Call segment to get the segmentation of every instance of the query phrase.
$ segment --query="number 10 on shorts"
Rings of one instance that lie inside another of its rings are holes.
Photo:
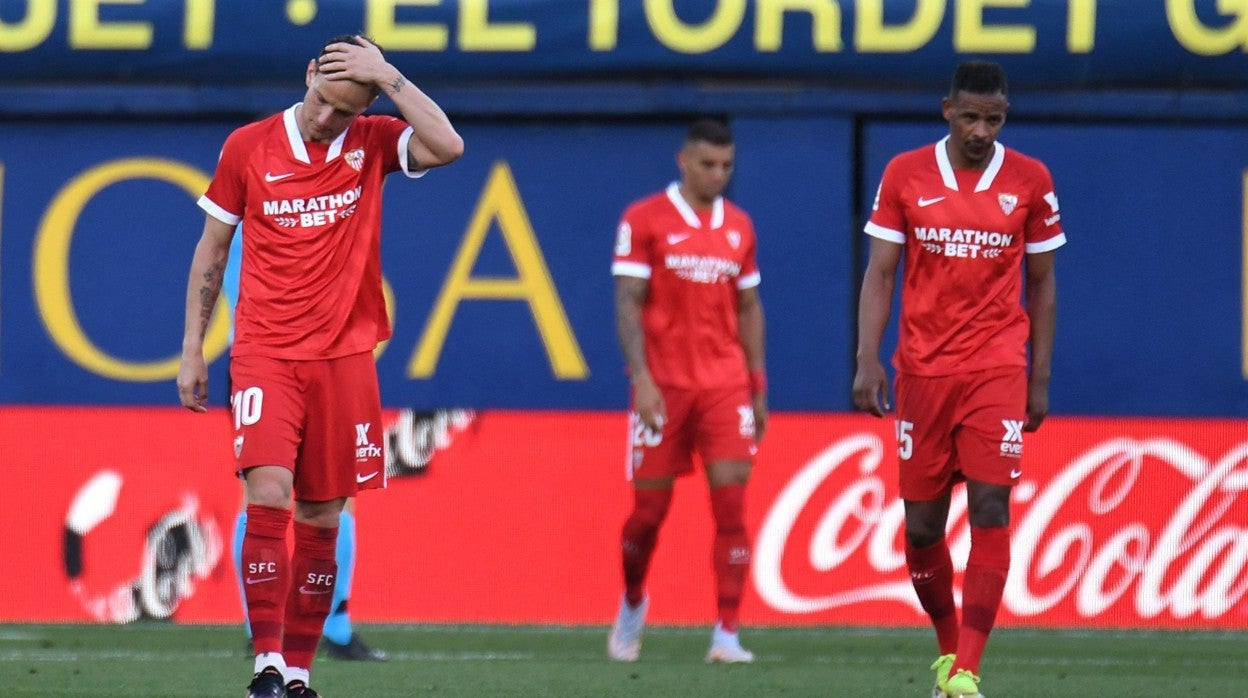
[[[261,416],[263,400],[263,391],[258,387],[250,387],[232,394],[230,401],[234,419],[234,426],[236,431],[245,425],[252,425],[258,422]]]

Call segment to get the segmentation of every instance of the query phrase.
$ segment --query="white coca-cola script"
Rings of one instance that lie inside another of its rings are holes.
[[[1012,495],[1012,563],[1001,612],[1015,618],[1118,624],[1149,620],[1218,619],[1232,612],[1248,615],[1248,440],[1213,459],[1174,438],[1122,438],[1100,440],[1057,467],[1045,463],[1040,477],[1027,475]],[[878,605],[880,614],[923,617],[906,570],[903,546],[904,511],[896,492],[896,467],[892,443],[885,444],[877,434],[860,431],[832,443],[796,470],[771,503],[756,538],[752,575],[757,594],[773,609],[787,614],[813,614],[860,605]],[[956,568],[964,568],[970,541],[964,498],[956,492],[950,512],[948,537]]]

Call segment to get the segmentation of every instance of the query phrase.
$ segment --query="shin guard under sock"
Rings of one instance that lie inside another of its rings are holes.
[[[727,632],[736,632],[738,627],[740,603],[751,558],[751,548],[744,522],[745,485],[735,484],[710,489],[710,496],[715,525],[715,537],[713,547],[713,567],[717,585],[717,608],[719,625]]]
[[[940,655],[954,653],[957,648],[959,629],[957,612],[953,592],[953,567],[947,542],[944,538],[933,544],[919,548],[912,547],[907,541],[905,548],[906,561],[913,587],[922,607],[928,615],[936,631]]]
[[[990,633],[995,623],[995,618],[1001,601],[1010,563],[1010,532],[1008,527],[979,528],[971,527],[971,545],[963,588],[963,619],[958,638],[957,655],[953,671],[966,669],[978,675],[979,664]]]
[[[669,509],[672,496],[672,489],[634,489],[634,508],[624,525],[621,538],[622,559],[625,584],[625,596],[629,604],[635,607],[643,600],[645,592],[645,581],[660,527]]]
[[[241,561],[244,598],[256,653],[280,652],[283,633],[283,617],[290,576],[290,560],[286,542],[286,535],[291,516],[290,510],[250,504],[247,508],[247,522],[242,544]]]
[[[325,620],[329,613],[333,597],[337,566],[334,555],[337,537],[337,528],[322,528],[295,521],[294,526],[295,549],[292,558],[290,588],[285,611],[284,635],[282,649],[288,667],[310,669]]]

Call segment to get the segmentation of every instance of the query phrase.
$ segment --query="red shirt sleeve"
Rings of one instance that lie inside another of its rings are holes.
[[[650,252],[652,236],[647,217],[643,215],[643,208],[635,204],[626,210],[618,226],[612,270],[613,275],[650,279],[652,269]]]
[[[874,236],[904,245],[906,225],[904,208],[901,199],[901,189],[903,182],[898,161],[895,157],[886,167],[874,200],[872,214],[865,231]]]
[[[747,247],[743,256],[742,267],[737,280],[738,289],[751,288],[758,285],[761,279],[757,259],[757,240],[752,221],[746,215]]]
[[[241,221],[244,211],[246,196],[246,156],[251,150],[244,131],[240,129],[235,131],[225,140],[213,179],[204,197],[216,207],[205,207],[212,216],[234,226]]]
[[[1037,161],[1036,170],[1032,177],[1034,184],[1033,196],[1036,202],[1030,209],[1025,229],[1025,237],[1026,251],[1030,253],[1049,251],[1061,245],[1064,239],[1060,210],[1051,175],[1046,166]]]
[[[371,141],[383,146],[380,150],[383,154],[384,172],[392,172],[402,169],[403,164],[407,159],[405,154],[410,136],[404,138],[404,132],[410,129],[410,125],[401,119],[391,116],[380,115],[371,117],[369,121]]]

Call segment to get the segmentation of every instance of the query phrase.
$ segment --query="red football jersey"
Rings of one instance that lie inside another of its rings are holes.
[[[756,260],[756,241],[752,221],[744,211],[719,196],[709,212],[698,213],[682,197],[675,182],[664,191],[631,204],[619,225],[612,270],[613,275],[649,279],[649,292],[642,309],[647,364],[658,386],[682,388],[728,387],[748,384],[748,369],[738,334],[738,290],[755,287],[761,282]]]
[[[1059,207],[1049,171],[1041,162],[998,144],[986,170],[954,170],[946,152],[947,137],[940,142],[898,155],[886,166],[866,232],[875,237],[905,246],[899,341],[893,362],[898,370],[917,375],[937,376],[1009,365],[1025,365],[1030,322],[1021,302],[1024,255],[1052,251],[1067,241],[1060,225]]]
[[[360,116],[330,145],[304,141],[295,122],[296,105],[283,112],[236,129],[225,141],[214,178],[199,204],[210,216],[232,225],[244,222],[243,251],[232,354],[299,360],[335,358],[372,350],[391,335],[381,284],[380,244],[382,183],[385,175],[401,168],[411,177],[419,177],[424,171],[407,172],[406,148],[412,132],[408,123],[390,116]]]

